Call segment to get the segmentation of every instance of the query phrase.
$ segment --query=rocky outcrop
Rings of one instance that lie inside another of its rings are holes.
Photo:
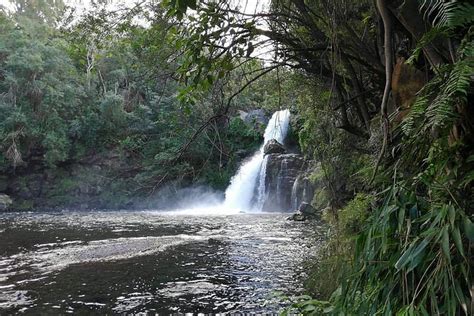
[[[293,184],[291,195],[292,206],[292,210],[297,210],[302,203],[308,204],[312,201],[315,191],[315,187],[313,183],[312,184],[308,177],[308,172],[306,168],[301,171]]]
[[[262,209],[264,211],[291,211],[293,207],[292,199],[292,191],[294,183],[304,168],[305,164],[305,160],[300,155],[294,154],[268,154],[266,157],[265,192],[265,200]]]
[[[302,213],[298,212],[295,213],[291,215],[291,216],[287,218],[287,220],[296,221],[306,221],[307,219]]]
[[[4,211],[8,209],[12,205],[13,201],[12,200],[8,195],[0,193],[0,211]]]
[[[126,159],[122,159],[114,150],[84,157],[81,161],[73,164],[66,164],[53,169],[42,167],[38,167],[22,170],[8,180],[5,191],[14,199],[10,209],[25,211],[37,209],[57,209],[61,208],[86,209],[125,208],[133,202],[133,198],[122,194],[120,188],[127,189],[133,183],[129,179],[133,177],[134,173],[127,174],[122,171],[129,167]],[[120,171],[121,178],[116,177]]]
[[[321,214],[325,211],[321,211],[316,209],[310,204],[306,202],[302,202],[304,203],[301,203],[297,210],[294,214],[287,218],[287,220],[300,222],[312,219],[316,219],[317,220],[321,219]]]
[[[291,216],[286,219],[290,220],[297,221],[302,221],[314,219],[320,219],[321,217],[321,213],[310,204],[306,202],[302,202],[298,208],[297,212],[295,213]]]
[[[264,153],[265,155],[270,154],[281,154],[286,152],[286,151],[283,145],[278,142],[277,140],[273,139],[271,139],[264,147]]]
[[[239,111],[239,115],[240,117],[244,122],[246,124],[255,130],[263,132],[263,131],[268,123],[269,119],[268,117],[262,109],[255,109],[257,110],[252,110],[248,112],[243,111]]]
[[[314,217],[318,216],[318,211],[308,203],[306,202],[302,202],[299,207],[297,211],[308,217]]]

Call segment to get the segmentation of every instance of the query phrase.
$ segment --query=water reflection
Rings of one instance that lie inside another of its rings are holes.
[[[286,214],[236,214],[224,216],[193,216],[171,213],[117,211],[113,212],[81,212],[2,214],[0,221],[0,311],[50,314],[67,313],[164,313],[271,312],[280,309],[281,299],[273,293],[296,294],[300,292],[304,270],[300,264],[318,249],[321,228],[316,225],[285,221]]]

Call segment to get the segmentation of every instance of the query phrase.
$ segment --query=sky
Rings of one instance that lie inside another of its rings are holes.
[[[261,9],[267,7],[270,0],[231,0],[240,4],[246,13],[253,13],[263,10]],[[63,0],[65,3],[67,5],[75,8],[77,13],[83,13],[91,9],[91,0]],[[121,5],[124,5],[128,7],[133,7],[135,3],[142,0],[111,0],[109,7],[112,9],[116,8]],[[15,0],[0,0],[0,5],[10,9],[14,8]]]
[[[240,5],[244,8],[246,13],[254,13],[255,11],[259,11],[268,4],[270,0],[236,0],[236,2],[240,2]],[[65,3],[70,6],[77,8],[79,10],[86,10],[90,8],[90,4],[91,0],[65,0]],[[111,8],[119,4],[129,6],[133,6],[137,2],[141,0],[111,0]],[[0,0],[1,2],[5,0]]]
[[[238,3],[245,13],[249,13],[249,14],[263,11],[268,5],[271,0],[228,0],[237,3]],[[92,9],[91,0],[63,0],[65,4],[71,7],[75,8],[76,19],[79,19],[82,15],[86,13]],[[112,10],[125,6],[128,7],[133,7],[137,2],[144,1],[142,0],[109,0],[110,4],[107,6]],[[257,47],[252,55],[257,55],[265,59],[267,56],[268,52],[272,50],[272,46],[268,47]],[[0,0],[0,6],[6,7],[8,9],[12,10],[15,6],[14,7],[15,0]],[[156,0],[148,0],[151,1],[158,1]],[[140,25],[140,21],[137,21]],[[31,1],[35,0],[28,0]],[[262,26],[264,28],[266,27]]]

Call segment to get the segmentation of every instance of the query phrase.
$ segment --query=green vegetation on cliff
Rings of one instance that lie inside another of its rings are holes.
[[[146,206],[146,199],[153,201],[153,196],[163,185],[206,184],[216,189],[224,189],[237,166],[236,152],[249,153],[260,143],[261,130],[244,123],[236,115],[220,116],[220,120],[212,121],[193,141],[186,145],[196,131],[211,117],[216,117],[225,89],[217,85],[213,90],[202,94],[192,111],[179,100],[181,84],[173,77],[179,62],[173,55],[176,50],[167,42],[169,22],[160,6],[156,7],[153,24],[146,28],[124,20],[114,27],[100,23],[90,16],[71,25],[65,25],[67,16],[61,3],[37,2],[16,2],[18,11],[0,11],[0,173],[1,191],[13,197],[12,209],[53,208],[59,207],[108,208]],[[265,95],[254,88],[235,98],[243,110],[255,108]],[[240,77],[236,75],[225,79],[235,86],[239,83]],[[248,68],[259,66],[256,62]]]

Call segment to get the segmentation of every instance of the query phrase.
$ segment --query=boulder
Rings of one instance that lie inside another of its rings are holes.
[[[297,211],[307,217],[313,217],[311,218],[318,217],[319,217],[319,213],[311,204],[304,202],[302,202],[299,207]]]
[[[307,217],[303,214],[299,212],[298,212],[294,213],[294,214],[287,218],[287,220],[298,221],[306,221],[307,219]]]
[[[302,202],[299,207],[297,211],[294,214],[287,218],[288,220],[299,221],[304,221],[312,219],[320,219],[320,213],[315,208],[311,206],[311,204],[304,202]]]
[[[277,140],[273,139],[272,139],[266,143],[264,147],[264,153],[265,155],[270,154],[282,154],[286,152],[286,151],[283,145],[278,142]]]
[[[0,194],[0,211],[4,211],[8,209],[12,204],[13,202],[11,198],[8,195],[4,194]]]

